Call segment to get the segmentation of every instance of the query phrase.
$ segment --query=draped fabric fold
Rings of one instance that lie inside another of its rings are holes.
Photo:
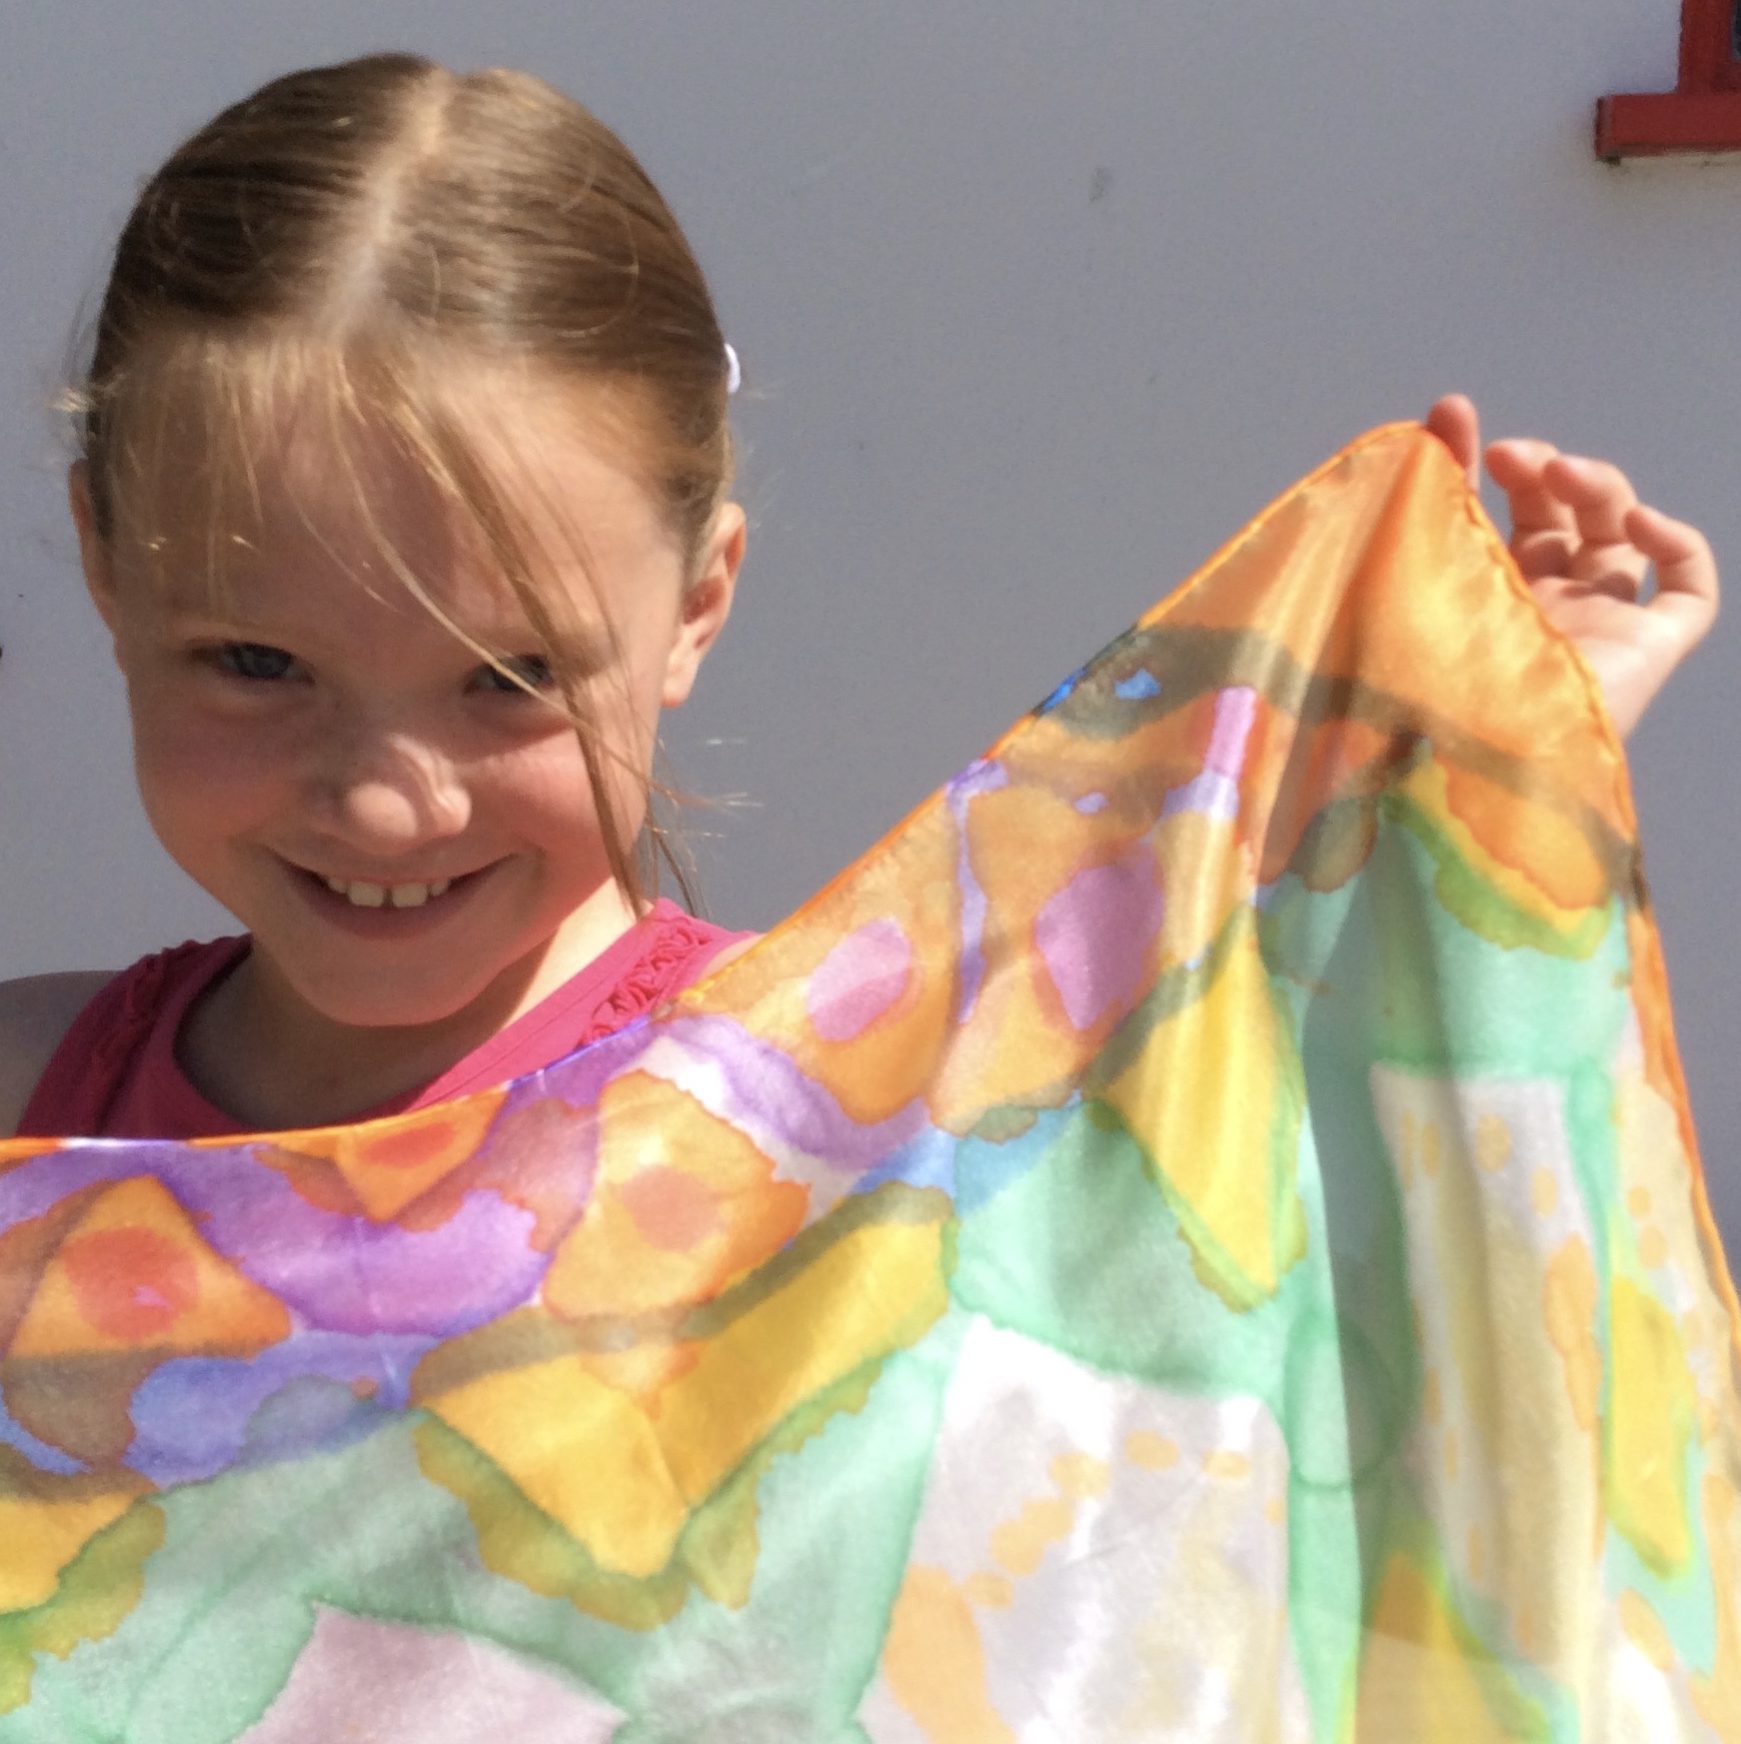
[[[1216,1741],[1741,1740],[1741,1321],[1703,1189],[1621,752],[1585,667],[1537,610],[1445,450],[1413,426],[1363,438],[1294,490],[789,920],[659,1015],[491,1094],[369,1126],[214,1142],[0,1144],[0,1743],[468,1740]]]

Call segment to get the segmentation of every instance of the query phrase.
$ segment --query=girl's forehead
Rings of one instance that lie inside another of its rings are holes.
[[[484,480],[490,508],[525,561],[581,604],[620,577],[644,578],[679,561],[678,547],[651,492],[624,459],[621,425],[602,417],[588,422],[583,405],[552,410],[531,400],[509,418],[500,394],[479,390],[466,428],[468,481],[457,479],[451,457],[420,452],[392,420],[366,412],[334,418],[329,407],[307,403],[233,422],[227,431],[211,407],[176,407],[160,420],[154,463],[139,467],[131,489],[122,489],[122,538],[175,592],[248,592],[288,572],[337,571],[396,595],[409,573],[421,587],[446,596],[463,592],[468,610],[488,611],[513,597],[492,554],[492,535],[477,509],[477,480]]]

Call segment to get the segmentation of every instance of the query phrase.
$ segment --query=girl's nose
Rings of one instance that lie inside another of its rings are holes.
[[[402,853],[461,834],[469,822],[471,801],[453,761],[437,748],[403,732],[354,729],[330,747],[331,754],[317,778],[319,808],[336,834],[351,845],[380,858]]]

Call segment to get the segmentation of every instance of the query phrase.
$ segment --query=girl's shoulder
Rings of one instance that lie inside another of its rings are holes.
[[[0,983],[0,1137],[12,1136],[42,1074],[70,1028],[87,1005],[114,977],[110,971],[74,971],[36,975]]]

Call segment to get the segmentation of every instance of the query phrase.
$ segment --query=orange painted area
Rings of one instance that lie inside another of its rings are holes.
[[[1605,906],[1613,892],[1608,870],[1596,853],[1583,819],[1544,802],[1558,796],[1517,791],[1462,765],[1443,760],[1445,808],[1478,847],[1487,879],[1503,890],[1509,887],[1503,872],[1514,874],[1542,903],[1564,912]]]
[[[198,1274],[192,1258],[183,1246],[157,1231],[145,1228],[100,1229],[74,1238],[61,1247],[59,1259],[82,1314],[89,1323],[119,1344],[154,1341],[198,1301]]]
[[[910,1568],[892,1612],[880,1669],[891,1694],[912,1719],[929,1744],[1016,1744],[1017,1734],[997,1712],[988,1688],[985,1655],[971,1603],[945,1572],[917,1564]]]
[[[192,1354],[251,1354],[288,1336],[291,1321],[285,1307],[206,1243],[169,1191],[154,1179],[140,1178],[118,1183],[96,1198],[46,1266],[7,1352],[7,1364],[51,1357],[150,1352],[140,1371],[148,1370],[151,1357]]]
[[[647,1074],[632,1071],[614,1080],[601,1097],[599,1165],[592,1196],[577,1227],[559,1246],[544,1287],[544,1301],[553,1313],[573,1321],[604,1314],[629,1315],[706,1301],[776,1252],[802,1228],[810,1197],[802,1184],[778,1179],[775,1164],[742,1130],[721,1119],[690,1094]]]
[[[686,1005],[708,1009],[727,1000],[734,1016],[752,1013],[756,1034],[798,1056],[853,1120],[872,1125],[907,1107],[923,1093],[953,1032],[956,992],[955,949],[959,936],[959,897],[953,878],[902,879],[893,865],[885,875],[830,886],[830,903],[817,899],[782,927],[782,949],[776,953],[754,948],[707,982]],[[863,1030],[844,1040],[829,1040],[812,1026],[808,1003],[810,978],[842,940],[866,926],[893,924],[908,943],[910,970],[896,995]],[[954,863],[954,824],[945,810],[933,803],[903,825],[902,863],[911,857],[928,866]]]
[[[506,1089],[497,1087],[436,1108],[353,1127],[324,1129],[284,1136],[275,1148],[294,1157],[318,1159],[331,1165],[366,1215],[377,1222],[390,1221],[474,1157],[505,1099]]]

